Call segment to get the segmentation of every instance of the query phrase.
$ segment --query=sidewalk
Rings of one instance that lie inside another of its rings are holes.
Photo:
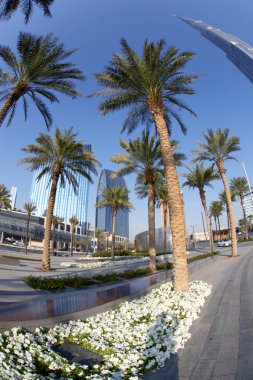
[[[169,359],[164,367],[154,373],[149,373],[144,376],[144,380],[253,380],[253,374],[253,251],[252,245],[246,244],[239,249],[241,256],[237,258],[228,258],[214,263],[191,275],[191,280],[203,280],[213,285],[212,292],[205,305],[198,320],[196,320],[190,330],[192,337],[187,341],[185,348]]]

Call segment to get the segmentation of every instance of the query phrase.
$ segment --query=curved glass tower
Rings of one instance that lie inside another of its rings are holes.
[[[76,177],[78,186],[76,195],[73,188],[66,180],[66,185],[64,188],[59,186],[57,190],[56,199],[54,209],[54,215],[62,219],[65,223],[69,223],[69,219],[73,216],[75,216],[79,219],[79,224],[82,228],[82,234],[85,234],[87,220],[88,198],[89,184],[88,180],[79,174]],[[50,189],[50,173],[46,174],[39,182],[37,181],[38,171],[34,171],[31,190],[31,202],[35,204],[37,208],[34,214],[40,216],[45,216],[46,212]],[[91,145],[85,145],[85,150],[91,151]]]
[[[216,45],[225,52],[227,57],[253,84],[253,47],[231,34],[229,34],[200,20],[195,20],[184,17],[178,17],[182,20],[194,28],[201,32],[202,35]]]
[[[111,175],[114,171],[104,169],[101,173],[98,185],[96,202],[103,200],[102,192],[105,187],[109,188],[117,186],[121,187],[126,188],[125,181],[123,177],[112,179]],[[96,208],[96,228],[100,229],[106,232],[112,232],[112,210],[109,206],[102,208]],[[129,238],[129,212],[125,210],[119,210],[116,217],[116,235],[123,237]]]

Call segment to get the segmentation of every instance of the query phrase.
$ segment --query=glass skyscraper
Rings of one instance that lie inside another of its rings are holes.
[[[54,215],[62,219],[65,223],[69,223],[69,219],[73,216],[77,217],[79,221],[79,224],[82,228],[82,234],[85,234],[86,230],[87,217],[89,184],[88,180],[79,174],[75,175],[78,183],[77,193],[74,192],[73,186],[66,181],[66,186],[63,188],[58,185],[54,210]],[[48,172],[40,181],[36,179],[40,171],[34,171],[31,189],[31,202],[35,204],[37,208],[34,214],[40,216],[45,216],[47,209],[47,205],[51,186],[50,175]],[[91,150],[91,145],[85,145],[85,150]]]
[[[123,177],[119,177],[114,179],[110,178],[113,171],[104,169],[101,173],[98,185],[97,193],[97,197],[96,201],[98,202],[103,199],[102,194],[103,189],[107,187],[107,188],[116,187],[116,186],[126,188],[125,181]],[[111,207],[107,207],[101,208],[96,208],[96,228],[100,229],[106,232],[112,232],[112,211]],[[125,210],[118,210],[116,218],[116,235],[123,237],[129,238],[129,212]]]
[[[216,45],[225,52],[227,57],[253,84],[253,47],[231,34],[229,34],[200,20],[195,20],[183,17],[178,17],[182,20],[194,28],[201,32],[202,35]]]

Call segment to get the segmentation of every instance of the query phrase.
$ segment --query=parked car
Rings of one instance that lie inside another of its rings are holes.
[[[231,243],[231,239],[223,239],[225,240],[220,240],[217,244],[218,247],[226,247],[231,246],[232,242]]]
[[[13,246],[19,246],[24,247],[24,243],[21,241],[14,241],[13,244]]]

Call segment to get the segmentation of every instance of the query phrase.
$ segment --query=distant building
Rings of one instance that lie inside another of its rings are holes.
[[[57,191],[54,209],[54,215],[62,219],[62,222],[69,223],[69,219],[73,216],[77,217],[79,221],[79,224],[82,228],[82,234],[86,234],[88,203],[89,183],[87,179],[79,174],[75,175],[78,183],[77,193],[74,192],[73,186],[66,181],[66,185],[64,188],[59,185]],[[38,216],[45,216],[47,211],[47,206],[50,190],[50,174],[46,174],[39,182],[37,178],[39,171],[35,171],[33,176],[30,199],[32,203],[36,205],[37,208],[34,214]],[[85,149],[91,151],[91,145],[85,145]]]
[[[119,187],[127,188],[125,181],[123,177],[119,177],[114,179],[110,178],[113,171],[104,169],[101,173],[98,185],[96,202],[103,200],[102,194],[103,188],[110,188],[118,186]],[[96,228],[100,229],[106,232],[112,232],[112,210],[109,206],[102,208],[96,208]],[[119,210],[116,217],[116,235],[122,237],[129,238],[129,212],[125,210]]]
[[[247,217],[253,216],[253,189],[251,186],[251,194],[250,192],[244,196],[243,201]]]
[[[225,52],[227,57],[253,84],[253,47],[235,36],[231,34],[225,32],[220,29],[206,23],[200,20],[195,20],[184,17],[178,17],[182,20],[194,28],[201,32],[202,35]]]
[[[17,193],[17,187],[14,187],[14,185],[11,189],[10,193],[11,197],[11,208],[13,211],[16,207]]]

